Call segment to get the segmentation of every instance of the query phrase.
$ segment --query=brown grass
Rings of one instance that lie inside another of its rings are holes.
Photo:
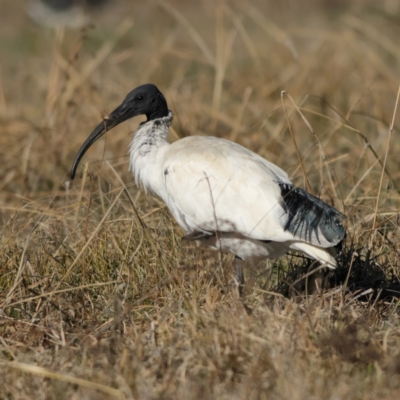
[[[397,1],[353,1],[351,7],[341,1],[196,1],[165,0],[144,2],[119,1],[95,16],[95,26],[82,31],[44,29],[31,22],[16,2],[0,2],[0,306],[0,399],[107,399],[392,399],[400,397],[399,252],[400,168],[399,113],[395,113],[400,55]],[[74,182],[69,182],[68,171],[79,146],[104,115],[119,104],[131,87],[152,81],[164,92],[175,115],[171,138],[208,134],[233,139],[284,168],[298,186],[307,185],[288,126],[292,130],[312,192],[347,214],[347,239],[339,259],[339,269],[310,274],[316,264],[295,254],[245,270],[248,284],[242,301],[230,289],[232,255],[222,255],[181,241],[182,233],[159,198],[141,193],[128,170],[127,148],[139,118],[118,127],[89,151]]]

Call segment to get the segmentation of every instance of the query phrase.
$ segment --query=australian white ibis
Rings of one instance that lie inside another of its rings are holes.
[[[186,233],[185,239],[198,241],[214,249],[221,249],[235,254],[235,273],[241,285],[243,281],[241,260],[251,259],[254,263],[267,258],[277,258],[290,250],[299,251],[330,268],[335,268],[334,247],[341,242],[345,234],[342,220],[346,217],[336,209],[302,189],[294,186],[284,171],[262,157],[236,143],[218,137],[192,136],[183,138],[171,144],[166,139],[173,117],[165,98],[154,84],[146,84],[136,88],[127,95],[124,101],[97,126],[83,144],[76,157],[71,170],[71,179],[74,178],[78,164],[89,147],[106,132],[122,122],[138,115],[146,115],[147,120],[141,124],[134,134],[130,149],[130,167],[138,184],[162,198],[178,223]]]

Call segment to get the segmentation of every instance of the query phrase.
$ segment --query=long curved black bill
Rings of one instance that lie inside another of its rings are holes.
[[[78,152],[72,166],[70,173],[70,178],[74,179],[78,165],[83,156],[93,143],[97,141],[101,137],[108,131],[122,122],[134,116],[133,110],[128,108],[125,104],[123,104],[117,108],[105,119],[96,127],[85,141]]]

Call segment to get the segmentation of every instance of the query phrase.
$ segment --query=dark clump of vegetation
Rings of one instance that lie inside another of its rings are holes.
[[[391,266],[386,263],[384,259],[384,254],[378,254],[371,258],[371,251],[363,248],[355,248],[354,244],[350,243],[345,243],[338,253],[337,257],[338,267],[333,270],[320,268],[318,263],[313,260],[302,258],[300,263],[298,259],[289,267],[284,280],[278,283],[276,290],[285,296],[289,297],[294,294],[299,294],[314,293],[321,290],[329,290],[340,286],[344,292],[356,296],[360,300],[365,301],[369,300],[377,301],[378,299],[390,301],[395,300],[400,298],[400,282],[398,276]]]

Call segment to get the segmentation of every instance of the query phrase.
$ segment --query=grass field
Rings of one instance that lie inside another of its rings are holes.
[[[93,25],[81,30],[37,26],[24,12],[25,1],[0,0],[0,399],[371,399],[400,399],[400,325],[398,308],[400,296],[400,160],[400,113],[397,109],[400,59],[400,8],[397,1],[309,1],[186,1],[170,0],[133,2],[120,0],[93,15]],[[247,284],[242,299],[230,288],[232,255],[223,255],[180,241],[183,234],[159,198],[141,193],[128,169],[127,149],[140,118],[124,123],[108,134],[88,151],[73,182],[67,176],[77,150],[102,117],[119,105],[129,90],[148,81],[156,84],[166,96],[170,108],[175,114],[170,140],[190,135],[213,135],[237,141],[283,168],[298,186],[306,187],[292,136],[296,141],[313,193],[346,214],[346,242],[336,271],[311,272],[317,265],[295,253],[245,269]]]

